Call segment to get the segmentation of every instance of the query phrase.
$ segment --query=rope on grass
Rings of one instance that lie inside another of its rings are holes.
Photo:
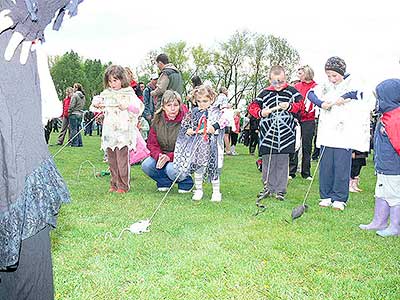
[[[88,160],[87,160],[83,162],[82,162],[79,168],[78,175],[77,177],[79,181],[80,177],[81,171],[83,167],[86,163],[91,165],[91,166],[93,170],[93,175],[96,179],[97,177],[96,175],[97,171],[96,173],[96,168],[93,163]]]

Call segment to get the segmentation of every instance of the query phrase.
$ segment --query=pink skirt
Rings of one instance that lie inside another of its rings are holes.
[[[137,133],[137,137],[136,150],[131,150],[129,153],[129,160],[131,165],[135,164],[142,161],[150,155],[150,151],[148,149],[147,150],[146,143],[138,130]]]

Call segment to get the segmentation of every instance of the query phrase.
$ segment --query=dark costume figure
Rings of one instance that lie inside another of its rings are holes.
[[[78,1],[62,0],[31,0],[21,1],[1,0],[1,10],[10,10],[3,16],[3,28],[0,28],[0,43],[1,47],[0,62],[0,157],[0,166],[0,299],[53,299],[53,285],[49,230],[56,225],[56,219],[61,203],[69,201],[69,194],[66,185],[56,168],[43,137],[41,94],[41,83],[38,74],[37,56],[35,51],[28,51],[26,63],[21,59],[23,52],[20,45],[12,55],[7,54],[12,39],[31,41],[37,39],[43,40],[44,29],[54,17],[56,12],[60,12],[55,21],[55,29],[58,29],[65,11],[69,9],[71,15],[75,15]]]

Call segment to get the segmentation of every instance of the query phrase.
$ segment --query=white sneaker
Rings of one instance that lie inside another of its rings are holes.
[[[222,198],[222,194],[219,192],[216,192],[212,193],[211,201],[214,202],[221,202]]]
[[[170,189],[167,187],[160,187],[156,189],[160,192],[166,192]]]
[[[190,193],[191,191],[191,189],[189,190],[178,189],[178,193],[183,194]]]
[[[346,203],[344,202],[338,201],[334,201],[332,205],[332,208],[335,210],[339,210],[343,211],[345,209]]]
[[[200,201],[202,199],[203,195],[203,191],[201,190],[195,190],[193,196],[192,195],[192,200],[196,201]]]
[[[310,176],[309,175],[308,177],[304,179],[311,181],[314,179]]]
[[[319,206],[322,207],[328,207],[332,206],[332,203],[331,198],[327,198],[325,199],[321,199],[320,203],[319,201]]]

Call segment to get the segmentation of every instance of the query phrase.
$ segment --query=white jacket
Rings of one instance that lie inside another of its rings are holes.
[[[319,99],[323,101],[333,102],[346,93],[352,91],[357,91],[358,100],[353,100],[340,106],[335,105],[329,110],[325,110],[321,109],[319,119],[317,137],[317,147],[324,146],[346,149],[351,149],[364,152],[369,151],[370,143],[370,113],[374,106],[375,101],[372,92],[364,91],[361,85],[354,82],[350,76],[337,85],[331,83],[327,83],[319,85],[314,88],[314,92]],[[360,96],[361,91],[363,94],[362,100]]]

